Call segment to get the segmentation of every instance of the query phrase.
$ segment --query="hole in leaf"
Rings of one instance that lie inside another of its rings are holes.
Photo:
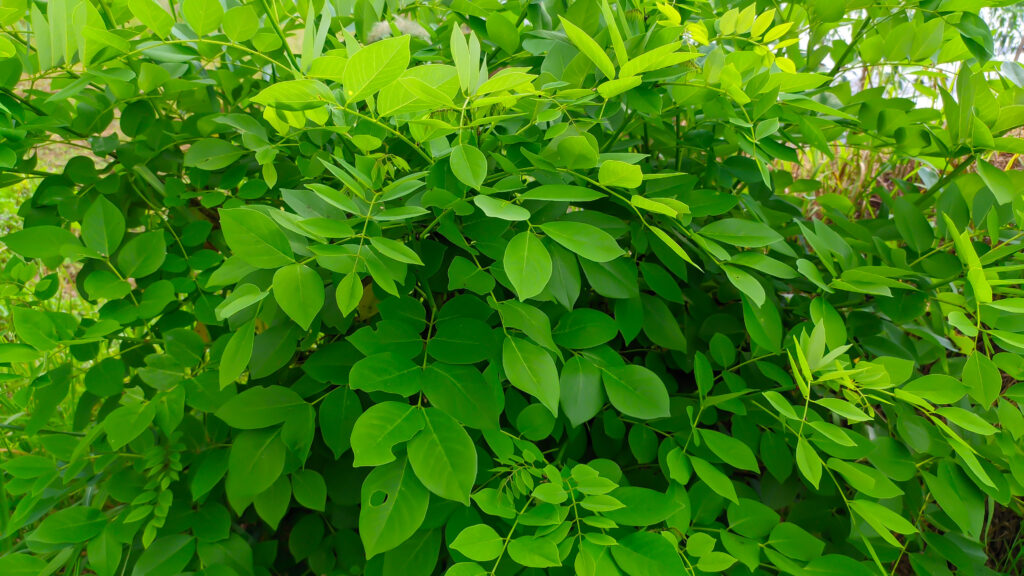
[[[387,500],[389,495],[383,491],[377,491],[370,495],[369,504],[375,507],[383,505]]]

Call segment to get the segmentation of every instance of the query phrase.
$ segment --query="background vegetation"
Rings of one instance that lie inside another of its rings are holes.
[[[1024,412],[1024,294],[1021,289],[1024,92],[1019,4],[967,1],[628,2],[455,0],[445,4],[366,0],[299,1],[8,0],[0,8],[0,181],[4,234],[0,358],[0,575],[495,574],[1019,574],[1024,572]]]

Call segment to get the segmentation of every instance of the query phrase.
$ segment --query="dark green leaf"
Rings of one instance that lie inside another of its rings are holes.
[[[566,248],[582,257],[595,262],[607,262],[624,254],[612,236],[602,230],[591,225],[579,222],[558,221],[542,224],[540,227],[548,236]]]
[[[502,359],[505,372],[513,386],[538,399],[553,415],[557,415],[560,390],[558,372],[550,355],[540,347],[519,338],[507,336],[503,342]]]
[[[282,423],[295,411],[306,406],[306,402],[297,394],[293,390],[279,386],[253,387],[242,392],[221,406],[216,412],[216,416],[235,429],[254,429],[265,428]]]
[[[98,535],[107,524],[107,518],[99,509],[83,506],[76,506],[60,510],[46,517],[36,530],[31,533],[30,537],[31,541],[47,544],[76,543],[87,541]]]
[[[286,236],[271,218],[255,210],[240,208],[220,211],[221,224],[225,238],[233,253],[257,268],[277,268],[293,263],[293,253]]]

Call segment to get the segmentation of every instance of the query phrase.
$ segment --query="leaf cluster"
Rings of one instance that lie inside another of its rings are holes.
[[[0,348],[10,390],[0,460],[0,574],[176,575],[361,574],[388,576],[778,574],[987,574],[985,540],[996,506],[1020,512],[1024,485],[1024,328],[1020,293],[1024,172],[1002,169],[1024,146],[1012,133],[1024,123],[1024,66],[998,61],[978,2],[663,2],[454,0],[450,3],[193,0],[11,0],[0,12],[0,186],[31,180],[37,186],[19,210],[24,228],[2,238],[10,257],[1,275],[14,333]],[[843,149],[915,166],[911,176],[873,180],[867,200],[804,177],[809,157],[834,157]],[[856,70],[888,66],[916,79],[913,95],[849,82]],[[57,140],[82,150],[56,173],[39,169],[39,153]],[[56,306],[63,282],[96,309],[82,316]]]

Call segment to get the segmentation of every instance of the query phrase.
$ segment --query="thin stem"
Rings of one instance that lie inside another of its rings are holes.
[[[40,429],[34,432],[38,434],[59,435],[63,435],[79,437],[84,437],[86,434],[76,432],[47,429]],[[19,431],[26,431],[26,427],[18,425],[0,423],[0,429]]]
[[[302,76],[299,71],[299,67],[297,62],[289,47],[287,39],[277,20],[275,13],[272,13],[268,5],[267,0],[259,0],[275,32],[278,36],[282,43],[282,49],[291,66],[291,70],[296,79]]]
[[[511,540],[515,530],[519,522],[533,498],[531,496],[523,507],[516,516],[512,526],[504,540],[502,548],[492,568],[488,573],[490,576],[494,576]]]

